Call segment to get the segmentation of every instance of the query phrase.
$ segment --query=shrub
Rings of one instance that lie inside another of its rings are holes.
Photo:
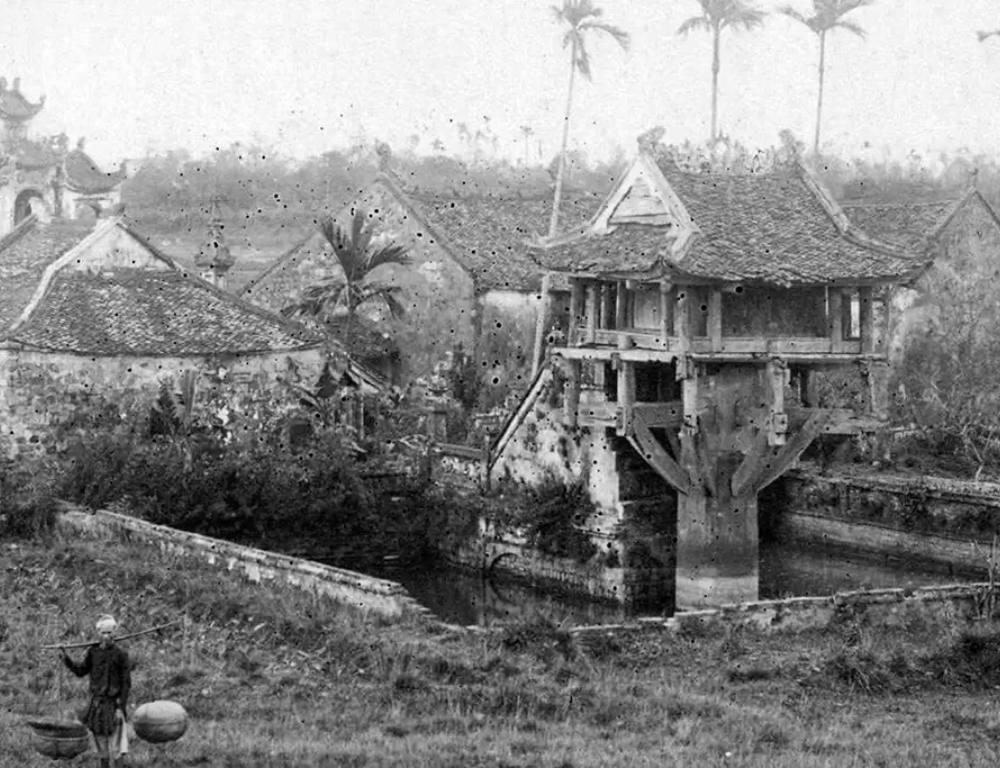
[[[36,537],[49,535],[53,527],[57,509],[57,483],[58,471],[53,460],[46,458],[34,458],[17,463],[7,462],[0,471],[0,533],[17,537]]]

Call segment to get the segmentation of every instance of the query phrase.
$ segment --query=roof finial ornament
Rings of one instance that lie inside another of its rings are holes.
[[[968,183],[969,187],[973,190],[978,190],[978,183],[979,167],[975,166],[969,170],[969,178]]]
[[[638,136],[637,141],[639,152],[656,156],[657,148],[665,132],[664,126],[657,125]]]

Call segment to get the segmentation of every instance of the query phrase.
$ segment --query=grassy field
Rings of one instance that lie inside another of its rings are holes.
[[[170,745],[133,744],[131,766],[547,766],[562,768],[593,766],[994,766],[1000,758],[1000,712],[995,708],[1000,678],[1000,627],[911,626],[897,632],[873,631],[855,618],[830,631],[771,637],[744,632],[715,637],[646,635],[617,639],[576,637],[541,620],[479,635],[414,623],[394,625],[293,591],[253,587],[198,564],[172,558],[139,544],[55,541],[0,543],[0,768],[51,765],[31,748],[26,717],[68,714],[85,703],[85,682],[62,672],[57,653],[38,649],[41,644],[88,639],[95,615],[112,611],[128,631],[183,618],[183,627],[128,642],[135,663],[133,705],[163,697],[183,703],[191,718],[188,734]],[[72,764],[90,764],[92,753]]]

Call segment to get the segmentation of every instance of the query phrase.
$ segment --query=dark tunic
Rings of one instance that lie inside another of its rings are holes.
[[[82,662],[78,664],[68,657],[64,658],[66,665],[78,678],[89,674],[91,699],[83,722],[95,735],[111,735],[115,729],[115,713],[119,708],[124,712],[128,699],[131,685],[130,664],[127,652],[116,645],[105,648],[96,645],[89,647]]]

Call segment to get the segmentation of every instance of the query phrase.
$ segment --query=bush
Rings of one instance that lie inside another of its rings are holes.
[[[57,470],[53,461],[46,458],[37,458],[17,463],[7,462],[0,470],[0,534],[18,537],[45,537],[53,530],[57,510]]]

